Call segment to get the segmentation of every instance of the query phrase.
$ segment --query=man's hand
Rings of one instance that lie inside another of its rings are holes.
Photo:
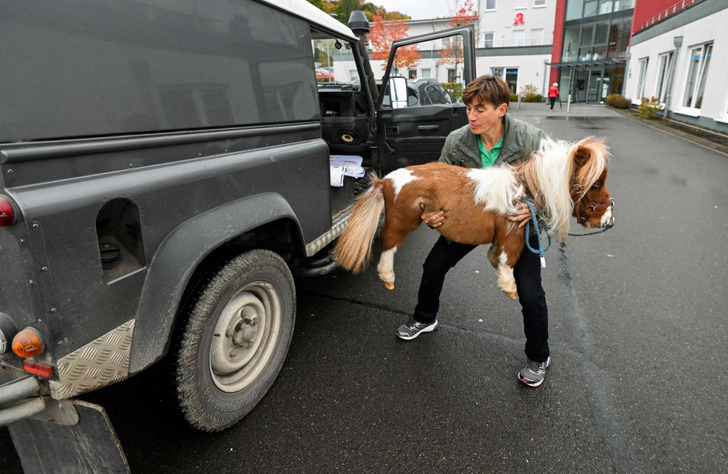
[[[441,226],[444,220],[444,211],[441,210],[437,211],[428,212],[424,212],[424,204],[420,202],[420,207],[422,210],[421,218],[423,222],[427,225],[432,228],[436,228]]]
[[[508,218],[510,221],[518,223],[518,228],[523,228],[526,224],[531,218],[530,210],[527,204],[520,202],[516,207],[516,214],[509,214]]]

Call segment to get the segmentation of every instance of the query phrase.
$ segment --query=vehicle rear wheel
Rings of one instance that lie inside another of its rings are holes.
[[[273,383],[283,364],[291,341],[295,319],[295,289],[290,270],[280,256],[268,250],[253,250],[238,256],[218,271],[190,306],[191,311],[184,327],[179,349],[176,355],[176,390],[179,406],[186,420],[195,427],[204,431],[218,431],[229,427],[241,419],[257,404]]]

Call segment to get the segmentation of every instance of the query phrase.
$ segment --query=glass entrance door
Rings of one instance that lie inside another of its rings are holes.
[[[586,102],[591,103],[599,102],[601,94],[602,86],[602,76],[603,70],[590,70],[589,73],[587,89],[587,95]]]
[[[572,102],[582,102],[586,101],[587,83],[589,78],[588,76],[588,72],[584,70],[576,70],[573,74],[573,81],[571,85],[572,91]]]

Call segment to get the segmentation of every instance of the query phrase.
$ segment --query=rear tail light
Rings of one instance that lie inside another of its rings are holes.
[[[51,366],[45,364],[24,360],[23,365],[24,371],[37,375],[48,378],[52,376],[53,370]]]
[[[42,354],[44,351],[43,343],[39,333],[34,328],[28,327],[21,331],[13,337],[12,348],[13,352],[20,357],[27,358],[36,356]]]
[[[15,213],[13,208],[9,201],[4,197],[0,195],[0,227],[12,226],[15,222]]]

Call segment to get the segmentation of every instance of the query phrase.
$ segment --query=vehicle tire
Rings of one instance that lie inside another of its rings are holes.
[[[228,428],[244,417],[260,400],[273,384],[284,362],[293,333],[296,306],[294,282],[289,268],[280,256],[268,250],[253,250],[236,257],[217,272],[190,305],[192,309],[185,323],[175,361],[176,381],[175,386],[177,399],[184,418],[195,428],[205,431],[218,431]]]

